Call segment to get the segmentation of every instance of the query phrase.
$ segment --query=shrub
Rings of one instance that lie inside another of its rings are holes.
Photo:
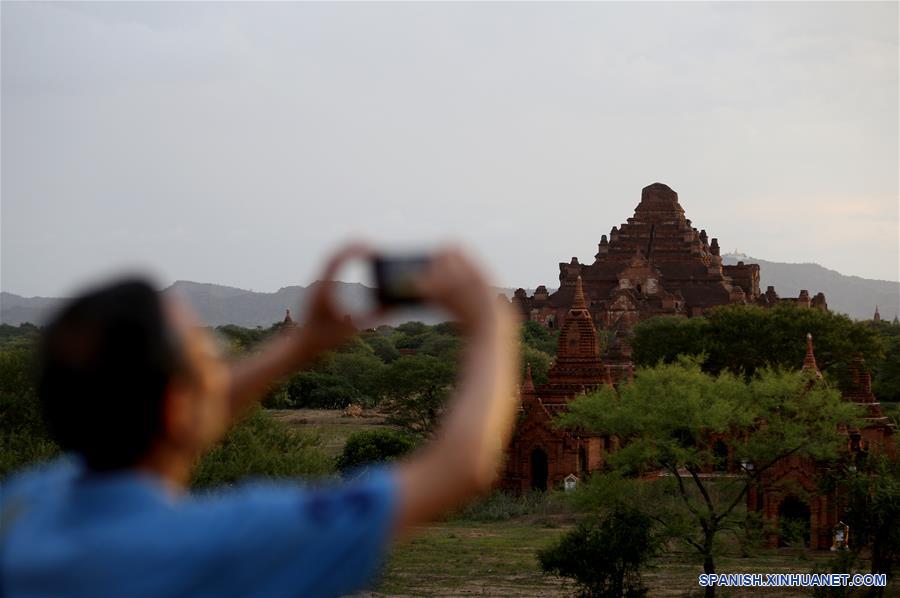
[[[320,439],[317,434],[292,430],[285,424],[279,422],[261,408],[257,408],[244,420],[230,431],[219,445],[214,448],[200,461],[191,482],[194,488],[204,488],[234,483],[244,477],[268,477],[277,478],[327,474],[332,470],[331,460],[319,450]]]
[[[524,382],[525,373],[528,366],[531,366],[533,384],[537,386],[546,383],[548,379],[548,375],[552,364],[552,357],[549,355],[526,344],[522,344],[520,348],[521,352],[521,375],[520,379]]]
[[[521,340],[523,344],[537,350],[552,356],[556,354],[559,330],[551,331],[536,321],[529,320],[524,322],[521,327]]]
[[[851,574],[863,572],[862,564],[856,551],[839,551],[830,560],[813,568],[812,574]],[[813,588],[811,595],[816,598],[849,598],[862,595],[873,596],[879,596],[881,588],[871,588],[870,592],[860,591],[851,587],[837,586],[832,587],[824,586]]]
[[[0,349],[4,350],[13,349],[30,349],[35,345],[40,333],[40,329],[35,325],[28,323],[24,323],[16,327],[6,324],[0,324]]]
[[[373,353],[385,363],[390,363],[400,357],[400,352],[385,335],[377,331],[365,331],[361,333],[361,337],[373,351]]]
[[[459,337],[442,334],[431,334],[426,336],[419,347],[419,352],[449,361],[456,361],[463,345],[463,341]]]
[[[395,331],[406,335],[413,336],[425,333],[429,331],[429,326],[419,321],[410,321],[400,324],[395,327]]]
[[[646,595],[647,590],[643,587],[640,576],[641,568],[658,552],[660,545],[653,532],[652,519],[631,509],[619,508],[597,521],[583,523],[546,549],[539,551],[537,556],[541,569],[546,573],[574,579],[578,590],[577,595],[584,597],[636,597]]]
[[[336,461],[336,468],[343,472],[365,465],[377,462],[392,461],[406,454],[415,447],[415,442],[409,435],[399,431],[389,430],[373,430],[357,432],[353,434],[348,438],[341,454]]]
[[[329,371],[317,371],[313,370],[301,372],[291,377],[284,386],[288,401],[282,401],[291,407],[300,408],[341,409],[352,403],[362,402],[364,398],[360,391],[353,386],[346,380]]]
[[[399,426],[416,435],[426,436],[430,434],[435,426],[455,377],[455,364],[427,355],[402,356],[385,368],[382,378],[382,390],[387,401],[382,408],[388,415],[388,422]]]
[[[215,328],[215,333],[221,338],[225,340],[228,352],[232,354],[239,354],[247,352],[253,349],[269,336],[273,333],[273,328],[265,329],[260,327],[254,328],[247,328],[231,324],[227,324]]]
[[[336,379],[352,387],[357,391],[359,396],[354,402],[371,406],[377,403],[381,392],[380,387],[382,374],[385,366],[381,359],[370,352],[369,354],[349,353],[343,353],[337,354],[329,367],[329,373],[333,374]],[[351,397],[351,393],[346,396]]]
[[[42,417],[41,406],[34,390],[31,367],[32,361],[32,352],[27,347],[0,351],[0,477],[32,463],[51,458],[59,453],[59,448],[50,438]]]
[[[805,546],[809,543],[810,529],[809,520],[801,518],[783,516],[779,518],[779,534],[783,542],[788,546]]]
[[[433,332],[440,335],[446,335],[459,337],[462,336],[462,330],[460,325],[458,322],[450,321],[446,321],[434,325],[431,327]]]

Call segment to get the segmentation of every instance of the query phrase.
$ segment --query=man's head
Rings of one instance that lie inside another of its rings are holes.
[[[72,300],[46,328],[40,354],[38,388],[50,430],[62,448],[81,454],[91,469],[110,470],[136,466],[158,454],[185,460],[194,458],[219,438],[226,426],[230,412],[227,395],[228,375],[208,332],[201,327],[185,304],[162,296],[144,281],[128,280],[99,288]]]

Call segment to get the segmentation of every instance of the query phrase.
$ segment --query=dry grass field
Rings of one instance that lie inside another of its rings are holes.
[[[426,527],[393,550],[374,596],[568,596],[574,594],[571,582],[543,575],[538,568],[534,553],[571,528],[571,523],[544,518],[525,517],[502,522],[480,523],[453,521]],[[703,596],[696,577],[703,570],[695,555],[673,546],[670,551],[656,560],[643,576],[651,597]],[[751,557],[743,558],[735,554],[719,557],[719,572],[806,573],[818,565],[823,566],[832,557],[829,553],[786,548],[765,550]],[[766,596],[779,597],[811,596],[810,589],[752,589],[738,590],[720,589],[717,594],[724,597]],[[900,589],[893,583],[885,596],[900,596]]]
[[[364,410],[362,417],[346,417],[341,410],[309,409],[285,409],[283,410],[270,410],[274,417],[278,420],[300,429],[317,432],[320,436],[322,441],[321,448],[328,456],[335,457],[340,453],[347,439],[352,433],[365,430],[392,428],[385,423],[383,415],[374,410]]]

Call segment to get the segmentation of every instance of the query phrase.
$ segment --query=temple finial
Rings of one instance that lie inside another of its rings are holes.
[[[572,310],[587,310],[587,304],[584,296],[582,279],[580,275],[576,279],[575,290],[571,307]]]
[[[814,373],[815,377],[819,378],[823,377],[817,365],[813,349],[813,338],[811,333],[807,333],[807,349],[803,364],[802,370]]]
[[[535,388],[533,382],[532,375],[532,371],[530,363],[527,363],[526,367],[525,378],[524,383],[522,387],[522,392],[529,393],[534,392]]]

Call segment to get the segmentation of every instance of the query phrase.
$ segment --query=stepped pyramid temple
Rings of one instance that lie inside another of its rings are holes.
[[[509,450],[509,456],[501,486],[515,492],[559,486],[568,476],[582,477],[603,466],[605,453],[616,448],[616,438],[577,435],[552,427],[553,414],[563,410],[572,398],[605,384],[618,385],[633,376],[628,333],[637,322],[656,315],[697,316],[712,307],[729,304],[752,304],[769,307],[785,301],[819,309],[828,309],[822,292],[812,297],[803,289],[797,298],[781,299],[772,287],[760,293],[758,264],[723,265],[717,239],[692,226],[678,200],[677,193],[664,184],[655,183],[644,188],[633,217],[601,237],[593,264],[581,264],[576,257],[559,265],[559,289],[551,294],[543,284],[529,297],[523,288],[515,291],[512,303],[520,317],[560,330],[556,360],[550,370],[548,383],[535,388],[529,376],[522,389],[522,414]],[[599,334],[605,335],[605,347],[601,355]]]
[[[733,303],[746,303],[769,306],[785,301],[826,309],[826,301],[822,292],[812,297],[803,289],[797,298],[781,299],[771,286],[764,293],[759,290],[759,265],[752,264],[723,265],[718,240],[695,228],[679,203],[677,193],[665,184],[655,183],[644,188],[633,217],[601,237],[593,264],[581,264],[577,257],[559,264],[559,289],[551,294],[543,284],[529,297],[523,288],[516,290],[512,302],[523,319],[538,321],[551,328],[562,326],[573,300],[576,278],[581,277],[588,309],[597,327],[612,332],[628,330],[641,320],[657,315],[698,316],[711,307]]]

